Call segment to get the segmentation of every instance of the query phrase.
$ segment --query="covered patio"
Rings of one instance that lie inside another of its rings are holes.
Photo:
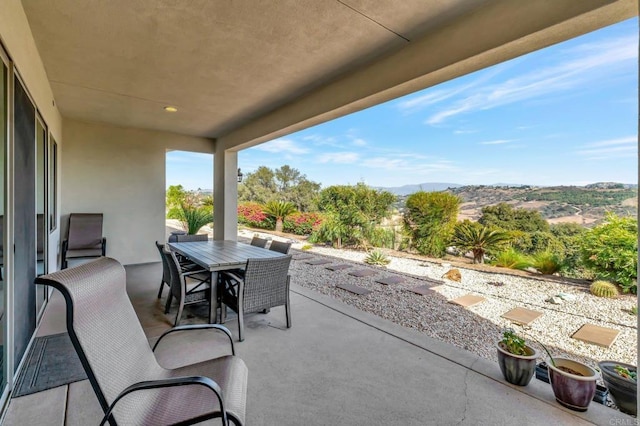
[[[402,1],[355,0],[283,1],[276,2],[207,0],[172,2],[149,0],[75,1],[3,0],[0,4],[0,173],[4,180],[0,197],[2,240],[2,269],[2,350],[1,411],[5,412],[34,336],[63,331],[59,298],[33,286],[36,275],[60,269],[60,249],[71,213],[103,213],[107,255],[127,266],[130,292],[149,337],[155,337],[169,325],[156,315],[157,250],[152,242],[165,240],[165,168],[167,151],[178,150],[214,154],[214,240],[237,239],[237,157],[239,151],[446,81],[638,15],[638,2],[633,0],[539,0],[532,2],[504,0]],[[512,423],[519,412],[530,422],[549,423],[540,416],[574,423],[586,418],[603,425],[610,417],[599,417],[599,406],[584,416],[563,411],[543,397],[532,397],[496,381],[495,370],[463,351],[447,347],[295,287],[294,328],[286,332],[266,326],[279,324],[278,310],[250,322],[260,332],[238,347],[251,372],[249,424],[322,424],[333,420],[352,424],[399,423]],[[85,382],[14,400],[5,423],[82,424],[94,422],[96,405]],[[507,400],[520,408],[505,410]]]
[[[246,341],[236,344],[237,353],[246,362],[250,372],[247,411],[247,425],[317,425],[332,424],[365,425],[485,424],[500,425],[516,424],[539,425],[562,424],[632,424],[635,419],[593,402],[586,413],[577,413],[561,407],[553,398],[549,385],[534,379],[526,389],[510,385],[502,378],[498,365],[467,352],[298,286],[294,283],[306,277],[293,275],[292,292],[293,328],[285,329],[284,308],[275,308],[268,314],[255,314],[248,317]],[[30,424],[79,426],[98,423],[103,414],[87,380],[12,399],[4,423],[10,425]],[[157,284],[162,271],[159,264],[127,266],[128,291],[150,342],[170,326],[171,316],[162,314],[163,301],[156,300]],[[66,331],[62,298],[56,292],[50,302],[37,335],[55,334]],[[198,341],[184,340],[176,352],[163,359],[171,365],[193,362],[213,355],[211,348]],[[236,321],[229,319],[226,324],[236,336]],[[204,322],[207,317],[193,314],[192,322]]]

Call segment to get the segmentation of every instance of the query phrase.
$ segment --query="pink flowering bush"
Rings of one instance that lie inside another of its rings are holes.
[[[256,203],[244,203],[239,205],[237,209],[238,215],[238,223],[251,227],[266,229],[274,229],[274,221],[265,214],[261,205]]]
[[[284,222],[284,232],[292,233],[298,235],[310,235],[322,222],[322,217],[319,213],[311,212],[304,213],[298,212],[287,216]]]

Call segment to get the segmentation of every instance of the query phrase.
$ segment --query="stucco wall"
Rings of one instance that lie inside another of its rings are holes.
[[[68,119],[64,119],[63,126],[64,150],[62,158],[62,236],[66,234],[69,213],[104,213],[103,233],[107,240],[107,255],[115,258],[124,264],[146,263],[160,261],[153,241],[165,239],[165,172],[166,150],[171,149],[210,153],[214,152],[214,142],[208,139],[191,137],[162,132],[117,127]]]

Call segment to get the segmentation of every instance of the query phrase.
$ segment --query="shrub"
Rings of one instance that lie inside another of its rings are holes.
[[[496,230],[492,230],[478,223],[466,220],[457,224],[455,228],[454,235],[452,242],[458,250],[464,253],[471,251],[473,254],[473,263],[484,263],[484,256],[486,252],[497,249],[510,237],[507,233]]]
[[[306,251],[311,250],[313,247],[314,246],[310,244],[306,244],[301,247],[301,250]]]
[[[404,225],[406,232],[410,237],[410,246],[416,249],[420,254],[441,257],[446,253],[446,248],[450,242],[457,219],[458,210],[461,200],[458,196],[444,192],[431,192],[419,191],[408,196],[406,200],[406,210],[403,217]]]
[[[269,201],[264,207],[264,213],[275,218],[275,231],[279,232],[283,232],[283,222],[286,216],[296,212],[296,208],[294,204],[290,202],[284,201]]]
[[[499,253],[491,263],[496,266],[503,267],[511,269],[518,269],[520,270],[525,269],[531,266],[531,260],[525,255],[519,252],[512,248],[509,248]]]
[[[619,294],[617,287],[612,282],[602,280],[598,280],[593,282],[590,287],[590,292],[594,295],[599,297],[612,298],[618,296]]]
[[[299,235],[308,235],[312,233],[314,229],[318,228],[322,222],[322,216],[318,213],[302,213],[298,212],[290,215],[284,220],[283,227],[283,231]]]
[[[196,234],[200,229],[200,228],[209,223],[213,222],[213,210],[209,207],[199,207],[183,202],[181,205],[181,213],[183,225],[188,234]]]
[[[238,222],[244,225],[251,227],[266,229],[273,229],[274,227],[273,221],[269,219],[267,215],[264,212],[262,206],[256,203],[245,203],[238,206]]]
[[[562,267],[562,263],[558,255],[549,251],[545,251],[543,252],[539,252],[533,255],[531,259],[532,260],[531,265],[532,266],[541,273],[547,275],[551,275],[559,271]]]
[[[383,253],[379,251],[376,250],[369,253],[369,255],[365,258],[364,262],[368,264],[385,266],[384,265],[390,264],[390,259]]]
[[[394,247],[395,233],[393,229],[386,228],[382,227],[371,227],[365,234],[365,238],[368,243],[369,244],[374,247],[388,248],[393,249]]]
[[[606,222],[586,232],[583,238],[581,248],[582,259],[585,265],[594,271],[599,278],[610,280],[619,284],[625,292],[637,293],[638,229],[637,219],[629,217],[620,218],[613,214],[607,213]]]

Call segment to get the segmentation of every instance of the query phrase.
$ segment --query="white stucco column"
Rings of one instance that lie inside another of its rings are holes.
[[[220,143],[216,143],[214,154],[214,179],[213,183],[214,193],[214,231],[213,238],[216,240],[237,240],[237,152],[225,150],[224,145]]]

